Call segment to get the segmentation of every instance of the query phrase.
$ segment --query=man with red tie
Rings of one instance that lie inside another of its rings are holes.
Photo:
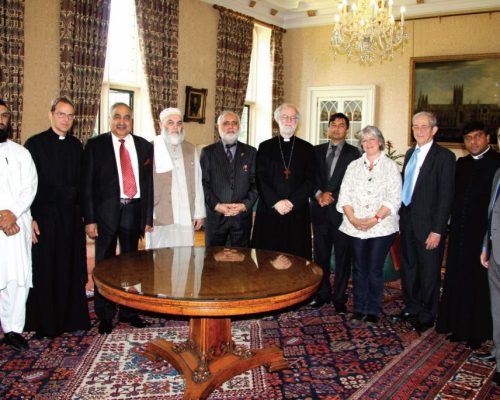
[[[95,240],[95,259],[96,263],[106,258],[115,256],[118,241],[121,254],[138,250],[139,239],[146,231],[150,231],[153,223],[153,181],[152,177],[153,145],[146,140],[132,134],[133,120],[133,110],[125,103],[117,103],[112,106],[110,116],[111,131],[88,140],[85,147],[84,154],[82,184],[82,203],[85,227],[87,235]],[[95,291],[95,312],[100,321],[99,326],[99,333],[110,333],[112,329],[112,320],[116,311],[116,305]],[[119,307],[119,321],[129,323],[135,327],[143,327],[147,325],[140,319],[135,310],[125,307]]]

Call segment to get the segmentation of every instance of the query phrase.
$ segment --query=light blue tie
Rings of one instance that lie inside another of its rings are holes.
[[[420,150],[419,148],[416,148],[413,153],[411,157],[405,170],[405,176],[402,193],[402,201],[405,206],[408,206],[411,202],[414,184],[415,175],[418,157]]]

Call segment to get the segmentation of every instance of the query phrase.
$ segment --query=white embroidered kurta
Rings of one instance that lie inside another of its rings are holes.
[[[194,215],[191,215],[182,149],[180,145],[175,146],[165,143],[172,162],[172,207],[174,223],[170,225],[154,226],[154,230],[150,233],[146,233],[146,248],[153,248],[183,246],[194,246],[194,234],[193,219],[200,219],[206,216],[202,183],[202,176],[198,153],[195,148],[194,160],[195,166],[194,182],[195,180],[195,194]]]
[[[15,214],[20,231],[15,235],[7,236],[0,229],[0,290],[5,288],[8,282],[15,281],[18,286],[32,287],[31,248],[31,219],[30,207],[36,194],[38,180],[35,166],[29,151],[17,143],[8,140],[0,145],[0,210],[9,210]]]
[[[336,210],[343,213],[343,207],[349,205],[353,208],[355,217],[360,218],[374,217],[382,205],[386,207],[392,212],[380,222],[367,231],[358,230],[350,223],[344,213],[343,221],[339,229],[348,235],[362,239],[385,236],[399,231],[399,217],[398,212],[401,202],[402,179],[397,164],[383,153],[375,163],[371,171],[367,168],[368,162],[366,154],[350,163],[343,178]]]

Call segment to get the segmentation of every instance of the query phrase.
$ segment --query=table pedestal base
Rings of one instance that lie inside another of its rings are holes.
[[[230,319],[224,318],[192,318],[190,322],[190,335],[188,341],[180,344],[176,344],[163,339],[155,339],[148,343],[145,354],[150,360],[164,359],[171,363],[185,378],[184,400],[199,399],[206,399],[213,390],[224,382],[245,371],[262,365],[266,366],[268,370],[273,371],[287,367],[281,348],[274,347],[252,350],[239,346],[235,346],[232,341],[230,328],[231,324]]]

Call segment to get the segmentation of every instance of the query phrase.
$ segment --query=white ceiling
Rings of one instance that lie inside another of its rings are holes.
[[[264,22],[276,25],[286,29],[310,26],[327,25],[332,23],[340,0],[255,0],[255,7],[250,7],[251,0],[201,0],[207,3],[220,5],[253,17]],[[500,0],[394,0],[394,16],[398,19],[400,6],[404,5],[406,9],[405,18],[409,19],[456,14],[474,13],[488,11],[500,11]],[[315,16],[308,16],[308,11],[315,11]],[[277,11],[276,15],[271,15],[272,8]],[[354,0],[348,0],[348,4],[352,4]]]

